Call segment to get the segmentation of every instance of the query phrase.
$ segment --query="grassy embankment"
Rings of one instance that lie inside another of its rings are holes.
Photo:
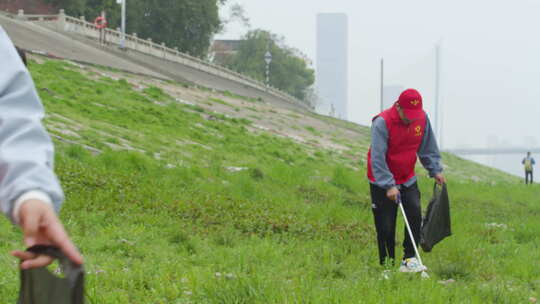
[[[31,63],[31,70],[47,110],[46,125],[57,140],[57,171],[68,196],[60,217],[87,258],[87,303],[451,303],[523,303],[538,295],[540,276],[538,245],[540,230],[537,186],[525,187],[506,174],[446,155],[452,208],[454,235],[423,257],[433,279],[421,280],[417,276],[396,273],[388,280],[381,280],[381,269],[377,264],[375,238],[363,160],[369,139],[366,127],[314,115],[272,109],[259,101],[173,83],[133,77],[120,72],[87,67],[83,69],[68,63],[40,59]],[[0,260],[1,303],[14,303],[19,283],[16,262],[5,253]],[[20,247],[20,233],[5,220],[0,222],[1,253]],[[291,129],[311,137],[303,142],[274,134],[287,125]],[[198,100],[189,104],[172,95],[171,88],[198,93]],[[280,126],[273,132],[256,125],[272,116]],[[426,204],[432,185],[422,172],[421,186]],[[221,107],[239,113],[238,117],[211,112]],[[315,120],[326,126],[323,130],[303,123]],[[325,148],[324,142],[338,144],[342,150]],[[106,77],[107,73],[126,78],[117,80]],[[100,152],[93,154],[81,146],[92,147]],[[456,282],[445,285],[438,282],[448,278]],[[241,108],[232,104],[233,100],[245,105]],[[138,86],[137,81],[153,84]],[[251,116],[241,115],[248,108]]]

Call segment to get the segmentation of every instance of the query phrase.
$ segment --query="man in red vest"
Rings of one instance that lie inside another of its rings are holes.
[[[419,243],[422,217],[421,213],[420,194],[415,173],[415,167],[418,155],[423,166],[440,185],[445,182],[440,161],[441,157],[431,125],[427,116],[423,109],[422,97],[419,92],[413,89],[407,89],[399,97],[398,101],[390,108],[382,112],[373,119],[371,131],[372,142],[368,154],[367,174],[369,179],[373,213],[376,227],[380,264],[383,265],[388,262],[393,263],[395,256],[395,234],[398,196],[400,196],[416,242]],[[425,269],[416,259],[413,245],[406,230],[403,244],[404,254],[400,268],[401,272],[417,272]]]

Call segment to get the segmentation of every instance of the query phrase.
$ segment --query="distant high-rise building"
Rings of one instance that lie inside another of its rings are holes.
[[[344,119],[348,118],[347,106],[348,104],[348,19],[346,14],[340,13],[322,13],[317,15],[317,91],[320,101],[317,107],[318,112],[324,114],[330,114],[333,110],[335,116]]]

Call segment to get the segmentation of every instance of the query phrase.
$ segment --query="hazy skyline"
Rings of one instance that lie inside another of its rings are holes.
[[[317,111],[322,114],[328,115],[329,114],[342,119],[347,119],[348,115],[348,55],[348,18],[346,14],[340,13],[323,13],[317,15],[317,48],[316,67],[317,71],[315,84],[318,97]]]
[[[379,98],[379,72],[380,58],[385,57],[386,83],[418,88],[423,94],[428,112],[432,116],[435,59],[434,49],[437,42],[442,41],[442,85],[444,146],[470,145],[487,146],[489,136],[496,136],[506,142],[517,145],[540,140],[536,127],[537,115],[540,111],[540,87],[536,85],[540,75],[540,39],[535,39],[540,29],[540,2],[531,0],[497,1],[478,0],[474,1],[457,0],[452,2],[427,0],[394,1],[386,0],[363,2],[348,0],[326,1],[322,0],[274,1],[238,0],[229,2],[242,4],[251,20],[252,27],[267,29],[286,38],[286,43],[306,53],[313,61],[316,57],[316,13],[335,12],[346,12],[349,17],[349,120],[368,125],[371,117],[378,112]],[[220,37],[238,38],[247,31],[232,23]]]

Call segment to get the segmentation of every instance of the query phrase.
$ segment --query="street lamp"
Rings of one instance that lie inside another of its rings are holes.
[[[123,49],[125,48],[125,44],[126,22],[126,1],[128,0],[116,0],[117,4],[122,4],[122,9],[121,13],[122,15],[121,28],[122,34],[120,47]]]
[[[272,61],[272,55],[268,49],[264,57],[266,64],[266,85],[268,88],[269,84],[270,78],[269,72],[270,74],[270,64]]]

